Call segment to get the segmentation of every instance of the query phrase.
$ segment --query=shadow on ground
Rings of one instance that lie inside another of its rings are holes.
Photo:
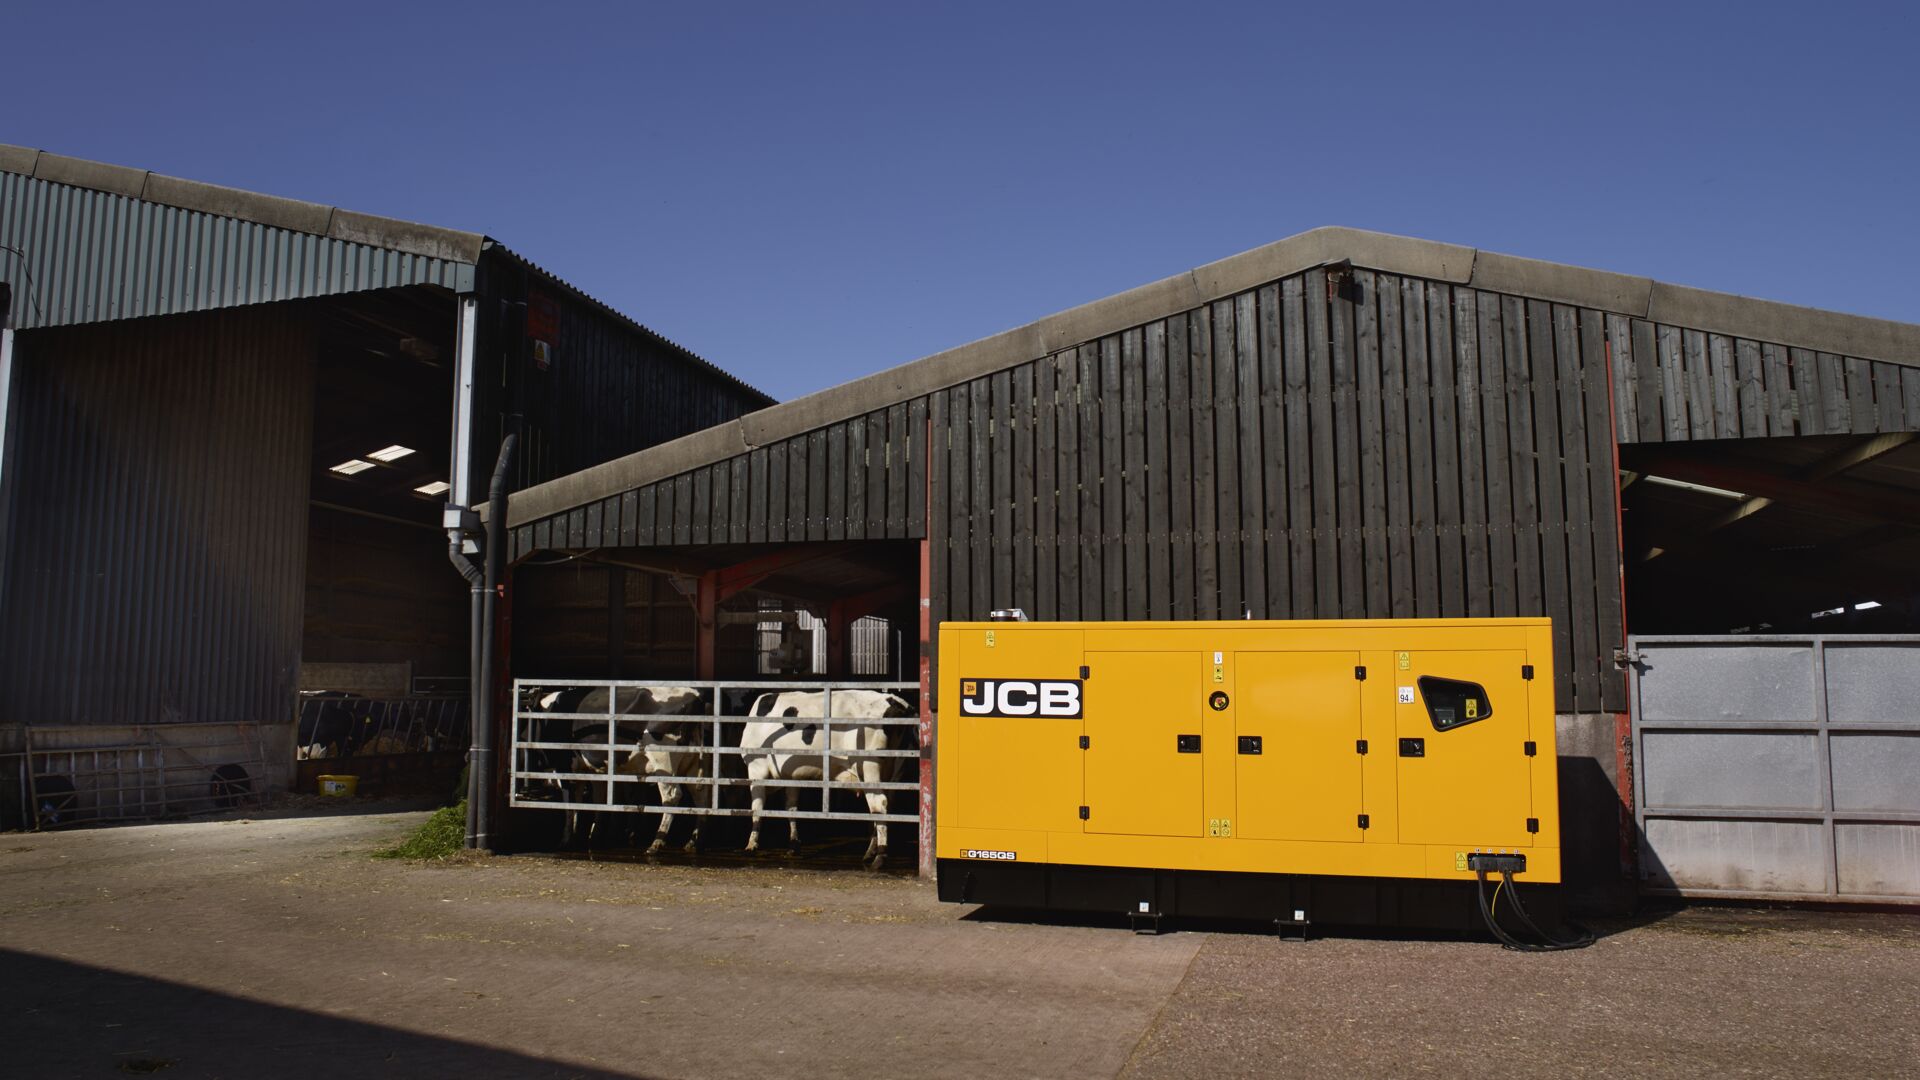
[[[0,950],[0,1045],[5,1047],[7,1075],[38,1078],[99,1077],[157,1074],[169,1077],[321,1077],[394,1075],[537,1078],[612,1078],[636,1075],[580,1067],[512,1052],[259,1002],[197,988],[11,950]]]
[[[1475,942],[1495,945],[1495,939],[1483,928],[1468,930],[1343,925],[1328,923],[1311,925],[1305,939],[1447,942]],[[964,915],[961,921],[1023,925],[1096,927],[1129,930],[1133,924],[1124,914],[980,907]],[[1671,905],[1648,909],[1626,916],[1613,916],[1588,920],[1569,920],[1545,926],[1549,932],[1562,939],[1573,938],[1583,931],[1592,933],[1596,941],[1661,922],[1683,909]],[[1298,929],[1289,928],[1283,933],[1273,922],[1242,919],[1169,917],[1160,921],[1158,933],[1197,933],[1300,938]]]

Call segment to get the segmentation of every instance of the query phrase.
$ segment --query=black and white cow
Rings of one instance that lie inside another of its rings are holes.
[[[743,760],[751,792],[752,825],[746,850],[758,852],[761,819],[768,780],[819,780],[828,777],[841,782],[878,783],[894,780],[901,758],[867,753],[902,747],[906,741],[891,734],[900,728],[858,721],[914,715],[913,707],[899,695],[870,690],[832,691],[833,723],[830,746],[823,745],[821,724],[787,724],[786,719],[819,719],[825,715],[826,691],[766,693],[755,700],[742,735]],[[864,859],[875,869],[883,867],[887,850],[887,824],[878,820]],[[885,815],[889,810],[886,790],[862,791],[870,813]],[[802,789],[784,787],[786,808],[792,810]],[[790,819],[790,845],[798,847],[798,819]]]
[[[706,772],[706,758],[702,751],[706,726],[697,716],[702,713],[700,693],[691,687],[620,687],[615,702],[613,742],[614,772],[621,775],[703,777]],[[533,741],[597,744],[591,748],[535,751],[534,771],[607,775],[607,722],[575,717],[533,721]],[[577,779],[555,782],[553,792],[561,802],[579,804],[580,810],[567,809],[562,843],[590,842],[603,815],[592,807],[606,795],[600,781]],[[589,687],[534,693],[537,712],[607,715],[611,687]],[[664,849],[674,816],[665,808],[682,804],[686,785],[656,782],[662,805],[661,821],[647,853],[656,854]],[[698,851],[701,818],[697,816],[687,851]]]

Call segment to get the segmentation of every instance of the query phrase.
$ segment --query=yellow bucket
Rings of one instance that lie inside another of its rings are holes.
[[[318,794],[324,796],[355,796],[357,789],[357,777],[350,775],[321,775],[317,777],[318,787]]]

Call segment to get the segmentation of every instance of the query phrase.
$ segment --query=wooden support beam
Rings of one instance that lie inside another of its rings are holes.
[[[697,663],[698,679],[709,680],[716,678],[717,657],[718,609],[720,604],[776,574],[835,553],[840,546],[822,543],[796,546],[752,558],[730,566],[707,570],[698,576],[695,597],[696,618],[698,630]]]
[[[1869,438],[1854,446],[1829,456],[1809,467],[1801,476],[1805,481],[1816,482],[1834,476],[1878,458],[1915,440],[1920,434],[1913,432],[1892,432]]]
[[[919,595],[916,583],[901,582],[851,597],[834,600],[827,606],[828,675],[834,678],[846,678],[850,673],[848,640],[852,623]]]
[[[1695,459],[1678,454],[1651,462],[1641,461],[1649,474],[1741,492],[1749,496],[1763,496],[1779,503],[1866,521],[1920,524],[1920,493],[1884,485],[1845,481],[1835,477],[1815,482],[1771,471],[1764,463],[1738,458]]]

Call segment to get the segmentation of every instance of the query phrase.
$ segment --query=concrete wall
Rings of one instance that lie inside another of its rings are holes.
[[[1560,714],[1556,718],[1563,874],[1569,905],[1576,911],[1617,914],[1631,910],[1637,892],[1622,866],[1622,829],[1632,816],[1620,795],[1622,762],[1631,768],[1631,756],[1621,754],[1622,724],[1614,713]]]

